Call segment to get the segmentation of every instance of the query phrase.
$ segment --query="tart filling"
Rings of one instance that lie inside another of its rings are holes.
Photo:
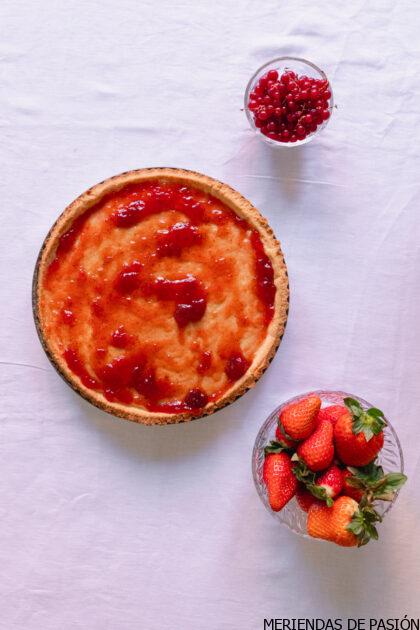
[[[50,352],[84,389],[112,404],[157,414],[201,415],[220,401],[249,370],[259,349],[266,338],[276,310],[276,275],[258,229],[219,198],[187,181],[179,181],[164,176],[132,182],[105,193],[75,218],[58,236],[38,279],[38,305],[39,327]]]

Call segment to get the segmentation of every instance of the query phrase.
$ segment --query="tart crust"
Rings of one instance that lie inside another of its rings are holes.
[[[271,361],[282,339],[287,321],[289,306],[289,287],[287,269],[280,245],[267,221],[254,206],[239,193],[229,186],[203,174],[187,170],[163,167],[132,170],[110,178],[94,186],[82,194],[65,209],[50,230],[42,246],[36,263],[33,281],[33,311],[36,328],[42,345],[53,366],[72,389],[95,406],[115,416],[147,425],[179,423],[199,418],[213,413],[229,404],[255,385]],[[273,317],[268,326],[266,337],[257,351],[250,366],[244,375],[238,380],[216,401],[210,402],[202,409],[189,413],[170,413],[152,412],[142,407],[115,402],[109,402],[102,393],[85,387],[69,369],[64,359],[55,352],[45,332],[39,306],[44,275],[55,254],[60,236],[68,230],[75,219],[97,203],[107,194],[118,191],[128,184],[150,181],[155,179],[164,179],[171,182],[190,185],[220,200],[258,231],[266,253],[273,267],[276,292]]]

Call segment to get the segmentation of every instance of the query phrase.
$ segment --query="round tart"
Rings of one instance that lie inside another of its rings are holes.
[[[250,202],[228,186],[204,175],[189,171],[169,168],[152,168],[128,172],[108,179],[85,192],[66,208],[49,233],[42,247],[35,270],[33,295],[36,326],[45,351],[55,367],[73,389],[93,404],[114,415],[146,424],[161,424],[185,421],[211,413],[231,402],[255,384],[272,358],[283,335],[288,313],[288,283],[287,270],[279,245],[266,221]]]

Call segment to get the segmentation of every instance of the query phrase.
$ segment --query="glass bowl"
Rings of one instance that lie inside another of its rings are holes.
[[[294,71],[299,75],[303,75],[317,79],[328,80],[326,74],[313,63],[302,58],[283,56],[270,61],[261,66],[254,74],[249,81],[245,92],[244,103],[245,112],[251,127],[258,137],[268,144],[275,147],[296,147],[308,143],[322,130],[326,127],[331,117],[334,106],[334,99],[331,84],[328,85],[331,92],[330,105],[330,117],[319,125],[315,131],[307,135],[304,139],[293,142],[281,142],[270,138],[263,134],[255,124],[252,113],[248,108],[249,97],[251,93],[261,77],[269,71],[273,69],[278,71],[280,76],[286,69]]]
[[[265,506],[275,519],[288,527],[297,534],[308,537],[306,525],[307,514],[299,507],[295,497],[279,512],[274,512],[270,507],[265,484],[263,480],[264,447],[275,438],[275,433],[279,412],[287,405],[300,400],[310,395],[317,395],[321,399],[323,407],[339,404],[343,405],[343,399],[350,396],[358,401],[365,410],[373,406],[366,401],[354,395],[338,391],[315,391],[300,395],[286,401],[280,405],[271,413],[262,426],[256,438],[252,456],[252,468],[254,481],[258,495]],[[384,429],[384,445],[377,458],[377,463],[383,467],[385,473],[392,472],[403,472],[404,468],[403,454],[399,440],[395,431],[387,418],[387,425]],[[375,506],[380,515],[384,516],[391,508],[398,495],[398,491],[391,502],[378,501]]]

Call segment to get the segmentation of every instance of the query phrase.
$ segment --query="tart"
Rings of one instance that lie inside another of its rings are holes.
[[[44,349],[54,366],[72,388],[96,406],[117,416],[146,424],[164,424],[185,421],[211,413],[231,402],[255,384],[271,360],[281,340],[287,319],[289,294],[287,270],[279,244],[266,221],[251,203],[230,187],[202,174],[173,168],[153,168],[131,171],[108,179],[85,192],[66,208],[45,239],[35,269],[33,295],[35,323]]]

